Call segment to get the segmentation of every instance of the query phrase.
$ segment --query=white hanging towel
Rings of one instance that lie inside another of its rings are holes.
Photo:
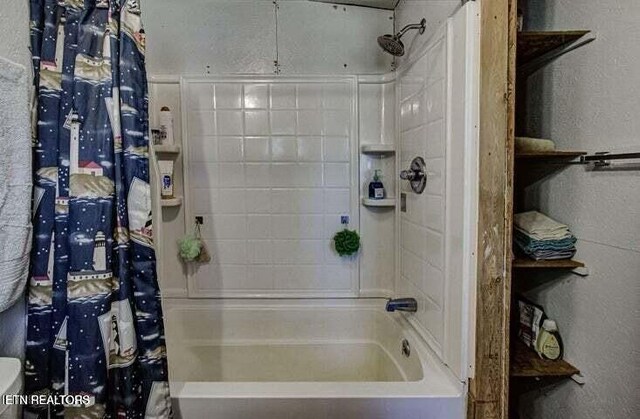
[[[27,279],[29,268],[31,241],[31,212],[32,180],[31,157],[30,121],[28,105],[28,75],[25,67],[0,57],[0,312],[10,308],[23,294]]]

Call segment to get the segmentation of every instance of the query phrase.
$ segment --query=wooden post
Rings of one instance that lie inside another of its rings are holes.
[[[477,294],[475,376],[469,383],[468,418],[479,419],[508,418],[509,358],[509,327],[511,272],[511,247],[515,105],[514,98],[517,0],[481,0],[481,43],[479,176],[478,273]]]

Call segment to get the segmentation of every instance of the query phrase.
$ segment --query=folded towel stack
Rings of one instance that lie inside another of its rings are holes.
[[[519,248],[528,256],[534,259],[540,260],[570,259],[575,255],[576,251],[575,245],[576,239],[567,226],[556,221],[536,211],[532,211],[514,215],[514,241]]]

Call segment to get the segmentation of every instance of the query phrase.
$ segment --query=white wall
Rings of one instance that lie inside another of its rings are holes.
[[[350,228],[358,229],[356,110],[356,81],[354,77],[341,79],[277,78],[242,78],[189,80],[183,87],[186,118],[188,169],[188,217],[204,216],[202,234],[214,258],[211,263],[198,265],[190,277],[189,295],[193,297],[252,296],[358,296],[357,258],[341,258],[336,254],[331,237],[341,229],[341,215],[351,216]]]
[[[312,2],[305,0],[278,0],[276,5],[269,0],[152,0],[143,5],[145,26],[148,37],[148,71],[153,74],[190,74],[194,75],[242,73],[274,74],[274,62],[277,58],[282,74],[378,74],[391,71],[392,58],[377,46],[376,37],[391,32],[393,25],[393,11]]]
[[[579,239],[577,259],[585,262],[591,274],[585,278],[568,275],[533,291],[530,296],[544,306],[548,315],[557,320],[565,346],[566,358],[585,374],[587,383],[582,387],[570,381],[527,397],[522,409],[529,417],[549,419],[558,418],[625,418],[640,417],[640,201],[640,171],[637,164],[633,170],[591,172],[582,167],[572,167],[539,185],[530,195],[531,205],[570,226]],[[528,29],[592,29],[597,37],[596,41],[562,58],[530,80],[529,93],[532,97],[528,134],[552,138],[561,149],[576,149],[590,152],[640,150],[640,50],[637,43],[640,38],[640,3],[635,0],[622,0],[615,2],[554,0],[532,7],[527,14]]]
[[[29,41],[28,30],[29,26],[28,7],[28,2],[21,0],[5,0],[0,15],[0,56],[25,66],[30,75],[30,56],[28,48]],[[4,356],[19,357],[23,356],[24,350],[24,331],[25,313],[24,302],[20,301],[10,310],[0,314],[0,357]],[[24,97],[24,104],[16,104],[16,106],[27,106],[28,97]],[[3,108],[2,112],[9,111]],[[25,120],[25,124],[30,123]]]

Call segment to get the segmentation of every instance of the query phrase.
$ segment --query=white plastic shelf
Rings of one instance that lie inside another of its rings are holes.
[[[178,154],[182,151],[180,145],[176,145],[172,144],[173,145],[157,145],[153,146],[153,148],[156,154]]]
[[[374,199],[366,198],[362,198],[362,204],[367,207],[382,207],[391,208],[396,206],[396,198]]]
[[[176,207],[182,205],[183,200],[182,197],[174,197],[176,198],[161,199],[161,206],[164,207]]]
[[[394,145],[386,144],[367,144],[361,146],[361,151],[363,154],[378,155],[391,155],[395,154],[396,150]]]

